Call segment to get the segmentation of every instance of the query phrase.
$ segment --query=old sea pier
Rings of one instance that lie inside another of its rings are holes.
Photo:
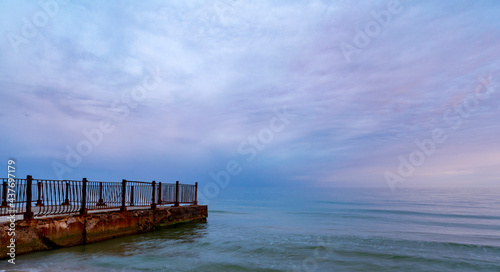
[[[208,215],[207,206],[197,204],[197,185],[176,183],[148,182],[123,180],[118,182],[87,181],[86,177],[82,181],[70,180],[56,180],[34,179],[28,175],[26,179],[2,178],[0,194],[0,227],[1,231],[0,244],[0,259],[7,258],[13,262],[16,255],[32,252],[98,242],[118,237],[151,231],[186,222],[205,222]]]

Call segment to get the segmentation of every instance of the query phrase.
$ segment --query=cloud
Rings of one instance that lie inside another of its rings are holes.
[[[30,20],[43,6],[29,2],[6,2],[0,5],[1,25],[0,51],[9,53],[0,55],[0,127],[6,132],[2,134],[2,158],[15,156],[30,162],[26,168],[29,175],[35,169],[49,178],[55,175],[51,168],[51,161],[65,162],[66,146],[74,147],[85,138],[81,131],[95,129],[101,120],[118,115],[125,104],[118,104],[142,83],[149,70],[158,69],[163,82],[135,106],[125,120],[114,120],[116,127],[70,175],[75,178],[88,174],[118,180],[129,174],[140,179],[141,172],[134,164],[147,167],[148,179],[173,173],[209,181],[208,171],[221,168],[232,158],[245,163],[246,157],[238,152],[239,144],[268,126],[275,110],[285,107],[297,117],[262,150],[256,160],[243,166],[246,174],[239,176],[243,183],[263,179],[295,184],[386,186],[381,172],[397,168],[399,155],[412,152],[415,139],[425,139],[435,127],[448,127],[442,116],[475,90],[479,76],[500,77],[498,51],[500,21],[497,17],[498,5],[490,2],[470,3],[400,2],[403,11],[392,15],[389,23],[347,62],[342,49],[342,43],[354,44],[355,36],[375,19],[373,14],[387,10],[389,1],[369,1],[353,3],[346,1],[273,2],[265,1],[228,1],[112,3],[77,1],[63,5],[27,44],[20,44],[17,55],[8,37],[9,33],[22,34],[23,18]],[[481,102],[477,111],[457,131],[449,131],[449,141],[433,155],[434,165],[418,169],[414,177],[426,177],[420,184],[429,185],[431,179],[452,186],[454,178],[478,176],[469,184],[492,184],[492,178],[499,173],[489,161],[495,154],[482,148],[478,152],[469,146],[497,146],[499,128],[495,119],[500,108],[493,97]],[[469,166],[459,163],[468,161],[463,154],[471,154],[478,162]],[[464,158],[459,162],[450,158]]]

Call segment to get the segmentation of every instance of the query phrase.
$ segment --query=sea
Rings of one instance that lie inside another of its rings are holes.
[[[392,191],[388,188],[281,188],[275,187],[241,188],[228,186],[208,202],[209,216],[206,223],[191,223],[164,230],[113,239],[103,242],[18,256],[14,266],[1,259],[0,271],[214,271],[408,271],[500,271],[500,188],[402,188]]]

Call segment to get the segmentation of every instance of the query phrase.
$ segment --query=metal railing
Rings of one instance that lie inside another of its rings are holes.
[[[31,207],[32,212],[36,210],[36,216],[60,214],[75,213],[80,210],[80,206],[82,194],[82,181],[64,180],[50,180],[32,179],[31,189],[32,201],[30,202],[35,202],[35,208]]]
[[[86,203],[85,207],[89,210],[104,209],[112,209],[121,208],[122,202],[122,184],[118,182],[87,181],[86,186]]]
[[[2,188],[0,191],[0,198],[1,202],[0,207],[0,215],[20,214],[24,214],[24,208],[26,201],[26,179],[0,178]],[[14,184],[15,182],[15,187],[11,187],[10,184]]]
[[[124,179],[121,183],[115,182],[89,181],[85,178],[81,181],[71,180],[56,180],[34,179],[30,176],[25,179],[14,179],[0,178],[1,185],[0,194],[0,216],[16,214],[23,214],[25,219],[31,219],[36,216],[41,216],[78,213],[85,215],[90,210],[119,209],[126,212],[127,207],[150,207],[154,209],[161,205],[171,205],[190,204],[197,205],[197,181],[195,185],[185,184],[180,184],[178,180],[175,184],[157,182],[128,181]]]

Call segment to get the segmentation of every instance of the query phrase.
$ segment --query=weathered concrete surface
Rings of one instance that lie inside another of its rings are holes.
[[[18,255],[31,252],[52,249],[102,241],[117,237],[141,233],[163,228],[170,227],[176,224],[186,222],[205,222],[208,215],[207,206],[193,206],[167,207],[158,208],[157,210],[135,210],[123,212],[116,211],[112,212],[95,213],[84,216],[62,216],[30,220],[31,221],[17,221],[15,228],[15,236],[8,236],[10,222],[0,224],[0,259],[9,257],[7,253],[11,238],[15,238],[15,254]]]

